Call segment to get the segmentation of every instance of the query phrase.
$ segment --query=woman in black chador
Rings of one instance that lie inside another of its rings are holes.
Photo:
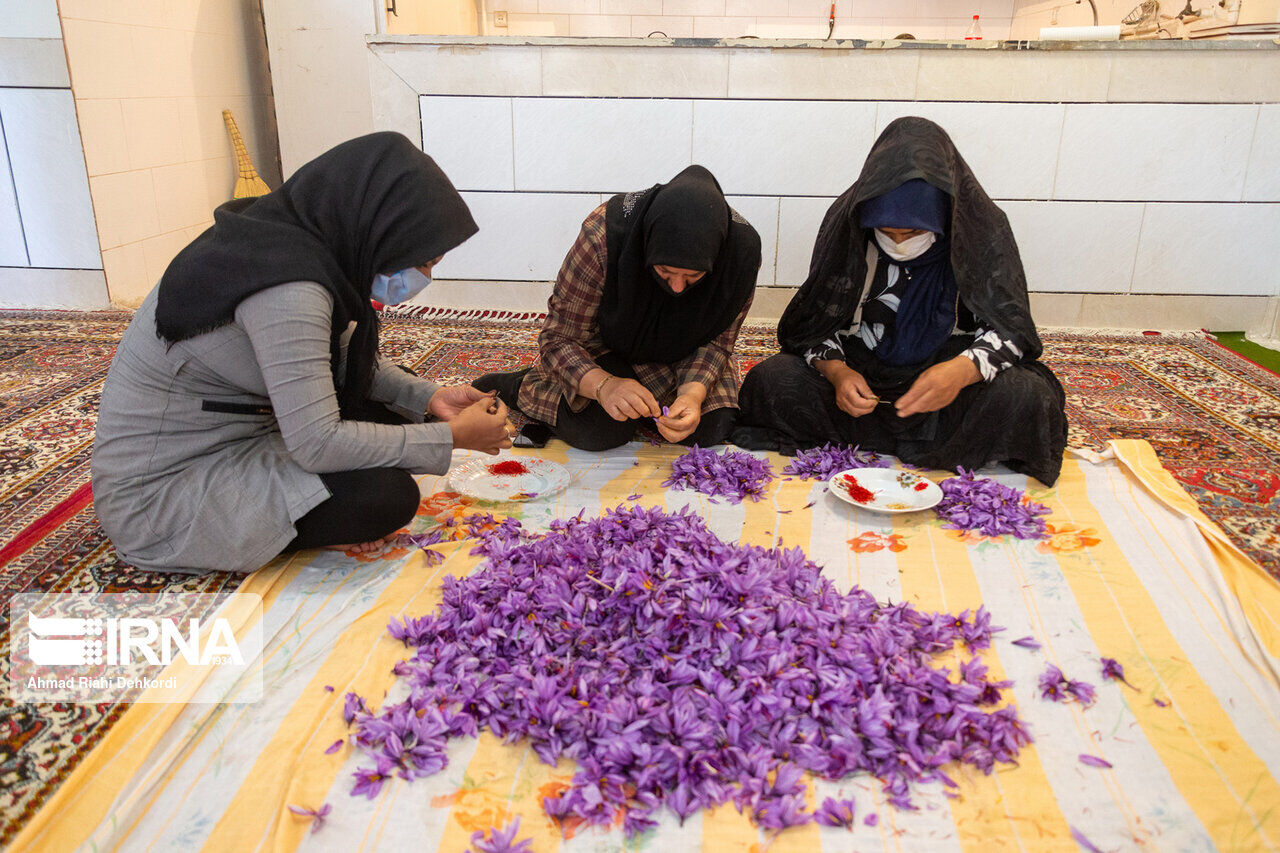
[[[743,447],[793,451],[834,441],[892,454],[909,463],[938,468],[975,468],[998,461],[1051,485],[1059,475],[1067,434],[1063,391],[1054,374],[1038,360],[1043,348],[1030,314],[1025,275],[1007,218],[985,193],[943,129],[926,119],[908,116],[890,124],[875,143],[857,182],[831,205],[819,230],[808,277],[784,312],[777,331],[782,351],[756,366],[745,379],[740,394],[741,420],[732,440]]]

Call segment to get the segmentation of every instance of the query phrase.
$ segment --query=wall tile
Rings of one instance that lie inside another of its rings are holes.
[[[780,4],[777,0],[726,0],[725,16],[746,16],[751,17],[776,15]]]
[[[1127,200],[1240,200],[1258,108],[1252,105],[1109,104],[1067,105],[1054,196],[1061,199]]]
[[[1075,327],[1080,325],[1081,309],[1085,296],[1081,294],[1030,292],[1029,299],[1032,315],[1038,327]]]
[[[904,32],[910,33],[918,40],[942,40],[946,38],[947,28],[947,20],[943,18],[928,18],[918,17],[908,21],[896,21],[885,26],[884,37],[890,39]],[[888,31],[895,25],[901,25],[902,28],[892,32]]]
[[[761,265],[757,281],[757,287],[774,285],[776,276],[779,199],[775,197],[749,196],[726,196],[732,208],[736,210],[754,227],[761,239]]]
[[[1174,93],[1168,100],[1184,102],[1280,102],[1280,52],[1272,50],[1178,52],[1177,51],[1143,52],[1117,51],[1112,58],[1110,83],[1107,100],[1114,102],[1143,102],[1152,100],[1151,80],[1159,80],[1162,91]]]
[[[662,0],[662,14],[669,16],[722,16],[726,14],[726,0]]]
[[[141,243],[147,281],[158,282],[171,260],[190,242],[183,229],[148,238]]]
[[[631,16],[638,15],[660,15],[662,11],[662,0],[600,0],[600,10],[602,14]]]
[[[858,39],[867,41],[890,38],[902,32],[901,26],[890,27],[882,19],[857,17],[837,22],[833,37],[837,39]]]
[[[124,124],[130,169],[136,169],[167,165],[182,162],[185,158],[183,131],[178,98],[127,98],[120,102]]]
[[[906,115],[917,115],[933,120],[945,129],[987,193],[994,198],[1049,198],[1053,191],[1053,178],[1058,156],[1064,108],[1060,105],[1024,104],[943,103],[942,102],[890,102],[878,104],[876,136],[894,119]],[[1016,133],[1000,132],[1015,127]]]
[[[422,145],[422,120],[418,94],[402,79],[388,68],[377,55],[371,52],[368,56],[368,66],[373,124],[374,130],[390,130],[402,133],[416,145]]]
[[[924,100],[1065,102],[1078,101],[1106,101],[1111,55],[1096,51],[1076,53],[1069,51],[1037,51],[1022,53],[1003,51],[920,50],[919,77],[914,97]]]
[[[510,13],[508,17],[508,34],[525,36],[544,37],[569,36],[570,15],[565,14],[534,14]]]
[[[875,104],[862,102],[718,100],[694,102],[693,159],[715,172],[727,194],[821,195],[839,193],[855,180],[874,137]]]
[[[1263,104],[1260,110],[1251,150],[1245,184],[1244,199],[1250,201],[1280,201],[1280,104]]]
[[[514,99],[515,145],[515,185],[520,190],[607,192],[631,191],[668,179],[690,163],[691,102],[687,100],[625,99]]]
[[[423,147],[437,162],[459,190],[514,190],[511,98],[424,97],[420,97]]]
[[[21,309],[48,308],[83,310],[100,310],[110,307],[107,297],[107,291],[102,270],[20,268],[0,268],[0,307]]]
[[[479,93],[501,95],[537,95],[542,93],[542,49],[537,47],[505,47],[500,49],[476,45],[411,46],[375,45],[372,52],[418,93],[471,95]]]
[[[192,226],[209,219],[214,207],[230,199],[234,186],[234,171],[231,164],[220,160],[188,162],[152,169],[157,217],[157,232],[165,233]]]
[[[794,98],[868,100],[908,100],[916,97],[916,76],[922,51],[890,50],[791,49],[783,51],[744,48],[729,50],[729,78],[728,93],[731,98]],[[763,36],[763,23],[758,25]]]
[[[99,239],[103,250],[139,241],[159,231],[157,207],[151,169],[96,176],[89,181],[98,228]]]
[[[108,293],[112,304],[124,307],[138,307],[158,281],[147,278],[145,259],[140,241],[104,250],[102,254]]]
[[[0,85],[16,87],[66,87],[70,85],[63,41],[59,38],[0,38]]]
[[[1280,295],[1280,281],[1273,273],[1280,268],[1280,204],[1170,204],[1148,203],[1143,220],[1132,287],[1133,293],[1172,293],[1271,296]]]
[[[0,89],[0,111],[31,265],[44,267],[101,268],[100,254],[73,97],[69,90],[21,89]]]
[[[1079,326],[1158,330],[1241,329],[1252,333],[1258,329],[1267,307],[1268,297],[1255,297],[1195,295],[1084,294],[1082,300]]]
[[[555,13],[593,15],[600,13],[600,0],[538,0],[538,13]]]
[[[797,286],[803,282],[807,276],[817,233],[823,217],[836,198],[799,197],[789,198],[785,197],[780,200],[776,284]]]
[[[61,39],[58,11],[56,0],[0,0],[0,38],[49,39]]]
[[[686,51],[680,48],[606,46],[547,51],[543,57],[543,88],[546,95],[611,96],[648,98],[660,97],[725,97],[729,62],[728,54],[721,51]]]
[[[475,309],[481,307],[501,306],[502,310],[516,312],[541,313],[546,311],[548,300],[552,291],[552,284],[548,281],[504,281],[450,280],[433,279],[433,284],[406,304],[455,309]],[[516,367],[514,363],[490,363],[482,365],[484,370],[502,370]]]
[[[480,229],[479,233],[448,254],[437,271],[442,278],[506,280],[553,280],[580,229],[582,221],[600,202],[600,194],[534,193],[462,193]]]
[[[86,165],[89,176],[129,170],[129,153],[121,104],[118,99],[79,100],[76,105],[83,142]]]
[[[631,17],[623,15],[570,15],[570,36],[581,37],[618,37],[629,38],[631,34]]]
[[[1040,292],[1129,292],[1144,205],[1139,203],[1001,201],[1000,206],[1007,214],[1017,242],[1030,290]]]
[[[18,205],[9,165],[9,157],[2,138],[0,138],[0,267],[13,266],[29,266],[29,261]]]
[[[631,37],[643,38],[648,37],[650,33],[657,32],[663,33],[670,38],[688,38],[693,37],[693,17],[664,16],[633,16],[631,20]]]
[[[492,11],[504,11],[526,13],[538,13],[538,0],[491,0],[489,6]]]
[[[139,94],[142,84],[135,57],[131,33],[129,27],[92,21],[64,20],[63,30],[71,77],[77,98],[117,98]]]
[[[825,16],[795,17],[762,17],[756,19],[756,31],[758,36],[762,38],[797,39],[821,40],[826,37],[828,26]]]
[[[755,18],[731,17],[695,17],[694,22],[694,38],[736,38],[746,36],[755,35]]]

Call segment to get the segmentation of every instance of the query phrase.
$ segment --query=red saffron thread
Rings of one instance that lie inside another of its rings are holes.
[[[845,475],[843,479],[849,495],[855,502],[864,503],[874,500],[875,496],[873,492],[861,486],[853,475]]]
[[[928,485],[926,482],[922,481],[917,483],[913,487],[915,491],[922,491],[926,489]]]
[[[501,462],[487,465],[489,473],[500,476],[510,476],[528,474],[529,470],[526,466],[519,462],[514,460],[506,460]]]

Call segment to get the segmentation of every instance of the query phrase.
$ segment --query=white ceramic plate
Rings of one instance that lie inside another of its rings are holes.
[[[893,513],[913,512],[931,508],[942,500],[942,492],[939,486],[924,477],[909,471],[883,468],[858,468],[840,472],[832,476],[829,482],[830,490],[839,498],[855,506],[878,512]],[[870,491],[871,497],[862,494],[861,490]]]
[[[449,479],[454,489],[462,494],[482,500],[503,502],[535,500],[562,492],[570,483],[569,471],[561,464],[540,458],[519,456],[501,457],[472,458],[451,471]],[[507,474],[494,473],[494,467],[511,462],[519,463],[527,469],[527,473]]]

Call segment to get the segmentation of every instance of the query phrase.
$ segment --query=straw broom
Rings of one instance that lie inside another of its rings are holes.
[[[230,110],[224,109],[222,115],[233,145],[236,157],[238,174],[233,193],[233,198],[237,199],[264,195],[270,192],[270,188],[258,175]]]

